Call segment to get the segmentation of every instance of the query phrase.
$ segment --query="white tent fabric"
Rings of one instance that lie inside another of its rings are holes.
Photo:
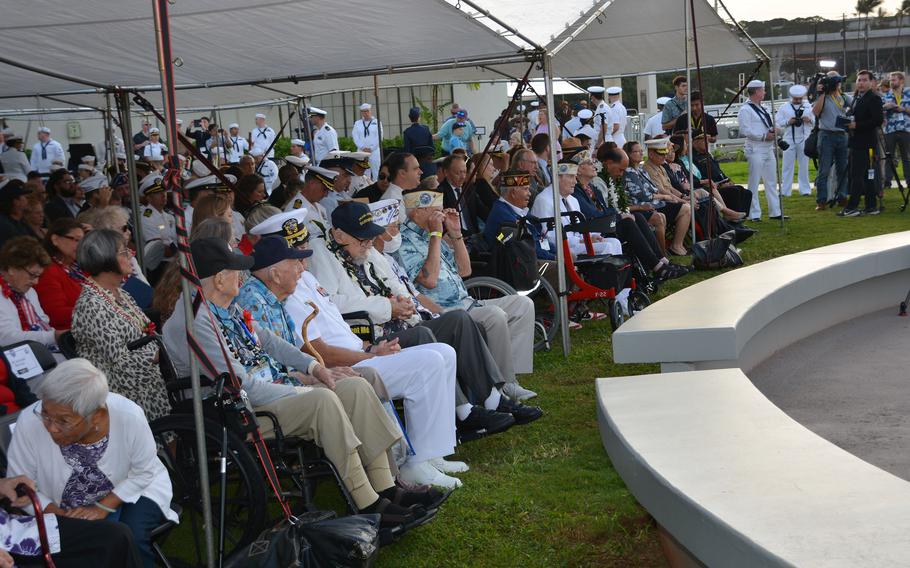
[[[285,95],[252,85],[214,87],[219,83],[257,83],[295,96],[373,88],[373,75],[378,75],[380,87],[477,82],[504,82],[523,76],[529,64],[544,49],[554,54],[554,73],[568,79],[598,78],[681,69],[685,66],[683,2],[672,0],[601,0],[593,4],[588,0],[479,0],[459,3],[455,0],[396,0],[394,8],[374,0],[347,0],[342,6],[331,0],[195,0],[171,6],[172,52],[184,62],[174,70],[178,85],[209,87],[181,89],[177,99],[180,108],[199,108],[282,99]],[[7,47],[1,57],[46,70],[85,79],[93,83],[155,89],[158,83],[151,5],[142,1],[86,0],[69,4],[55,0],[0,0],[3,19],[0,28]],[[0,63],[0,109],[67,106],[57,101],[35,101],[34,94],[57,94],[76,105],[103,106],[97,89]],[[716,14],[706,0],[695,0],[702,67],[755,61],[761,54]],[[505,30],[494,18],[517,27],[518,35]],[[34,38],[47,38],[45,50]],[[299,77],[299,83],[287,81],[289,75]],[[539,78],[542,72],[536,67],[531,76]],[[81,54],[63,59],[60,54]]]

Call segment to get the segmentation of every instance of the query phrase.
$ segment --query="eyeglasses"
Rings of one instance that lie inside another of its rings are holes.
[[[378,176],[378,180],[383,181],[387,180],[388,178],[388,174],[382,173],[381,172]]]
[[[126,248],[120,250],[118,250],[117,255],[119,256],[123,256],[128,257],[132,254],[131,253],[130,249]]]
[[[40,418],[46,427],[53,425],[59,430],[68,431],[73,429],[80,425],[85,420],[82,416],[76,421],[74,422],[52,417],[38,410],[37,405],[33,409],[33,413]]]
[[[30,281],[35,281],[39,280],[41,276],[43,271],[33,272],[27,269],[23,268],[20,270],[23,270],[28,276]]]
[[[81,238],[74,237],[69,235],[60,235],[61,237],[72,241],[77,244],[81,242]]]

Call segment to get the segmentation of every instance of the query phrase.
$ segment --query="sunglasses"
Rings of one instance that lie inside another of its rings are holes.
[[[380,173],[378,176],[378,180],[383,181],[387,180],[388,178],[388,174],[384,173]]]

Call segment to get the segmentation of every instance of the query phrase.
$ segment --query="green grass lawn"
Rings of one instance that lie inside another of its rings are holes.
[[[566,359],[558,348],[535,356],[535,373],[520,380],[540,395],[532,401],[547,412],[540,421],[459,447],[455,458],[469,462],[472,471],[460,476],[463,482],[432,523],[413,531],[380,552],[380,567],[552,567],[559,566],[648,567],[665,565],[652,521],[627,490],[602,448],[596,417],[594,380],[598,377],[644,374],[658,371],[658,365],[614,365],[609,322],[586,322],[583,329],[572,333],[572,352]],[[743,245],[743,258],[749,264],[790,253],[847,240],[903,230],[910,227],[910,215],[897,212],[897,190],[889,191],[885,212],[878,217],[837,218],[832,211],[814,212],[814,198],[794,196],[785,200],[784,208],[792,218],[783,231],[778,224],[767,221],[753,225],[761,231]],[[697,272],[661,287],[660,297],[712,276],[717,272]],[[337,491],[331,483],[321,483],[316,500],[325,507],[340,507]],[[188,543],[177,535],[172,547]],[[900,298],[894,298],[895,310]]]
[[[725,162],[721,163],[721,168],[726,176],[735,182],[744,186],[748,184],[748,164],[744,161],[737,161],[733,162]],[[814,161],[809,160],[810,183],[814,189],[814,183],[817,171]],[[897,170],[903,181],[904,179],[902,164],[898,164]],[[797,181],[797,173],[794,172],[793,180],[790,182],[795,184]]]

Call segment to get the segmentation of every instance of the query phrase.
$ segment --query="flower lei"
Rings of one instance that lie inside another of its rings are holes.
[[[0,288],[4,297],[10,299],[16,307],[22,331],[46,331],[51,329],[49,325],[39,317],[34,307],[29,300],[23,293],[13,290],[0,274]]]
[[[89,287],[99,295],[117,314],[137,327],[143,334],[153,335],[156,330],[155,324],[140,310],[129,303],[120,301],[122,292],[118,292],[118,297],[106,290],[89,277],[83,281],[83,285]]]
[[[629,211],[625,189],[625,178],[621,176],[614,178],[609,176],[605,168],[597,175],[605,182],[607,189],[606,201],[608,206],[613,208],[620,213],[628,213]]]

